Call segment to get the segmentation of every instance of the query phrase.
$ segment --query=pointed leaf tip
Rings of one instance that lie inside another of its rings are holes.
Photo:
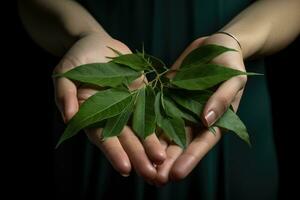
[[[123,55],[121,52],[109,46],[105,46],[108,48],[113,51],[116,55],[121,56],[119,55]]]
[[[227,47],[214,44],[206,44],[208,45],[203,45],[195,49],[188,54],[183,60],[180,68],[184,68],[196,65],[208,63],[214,59],[216,57],[226,52],[231,51],[238,51],[236,50],[231,48],[227,48]]]
[[[100,122],[107,119],[115,116],[121,113],[128,105],[132,98],[132,95],[127,91],[115,89],[108,89],[106,90],[100,91],[95,94],[85,101],[81,106],[79,110],[75,115],[69,122],[64,132],[59,141],[57,146],[61,144],[64,141],[72,137],[77,134],[81,130],[87,128],[92,125]]]

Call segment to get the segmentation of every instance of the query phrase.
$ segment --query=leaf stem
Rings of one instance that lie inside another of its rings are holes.
[[[148,71],[142,74],[145,75],[156,71],[153,70],[149,70],[151,71]]]

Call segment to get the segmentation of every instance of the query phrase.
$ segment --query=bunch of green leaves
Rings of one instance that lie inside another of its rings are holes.
[[[121,55],[117,50],[111,49],[116,53],[116,57],[111,58],[111,61],[106,63],[92,63],[79,66],[62,74],[54,74],[55,77],[64,77],[76,82],[97,86],[103,88],[84,102],[75,116],[69,122],[57,145],[58,146],[64,141],[78,133],[82,129],[93,127],[99,127],[103,128],[103,135],[104,139],[114,136],[118,136],[126,124],[130,123],[133,130],[139,138],[144,139],[151,134],[155,132],[157,133],[162,131],[169,139],[185,149],[187,143],[185,128],[186,124],[203,127],[200,117],[205,104],[214,91],[217,85],[235,76],[244,75],[253,75],[256,73],[248,73],[236,70],[229,67],[215,64],[211,62],[214,58],[223,53],[236,50],[216,45],[204,45],[194,50],[186,56],[176,74],[171,80],[164,76],[171,71],[160,59],[142,52]],[[233,132],[244,141],[250,144],[249,137],[245,125],[230,107],[214,125]],[[132,91],[129,90],[129,86],[136,78],[144,76],[144,83],[140,88]],[[214,133],[214,127],[209,127],[212,133]]]

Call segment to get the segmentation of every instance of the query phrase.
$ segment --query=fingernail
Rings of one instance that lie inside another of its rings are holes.
[[[210,111],[205,115],[205,119],[208,126],[210,126],[215,122],[216,118],[216,113],[212,110]]]
[[[121,176],[126,177],[127,177],[131,174],[121,174]]]

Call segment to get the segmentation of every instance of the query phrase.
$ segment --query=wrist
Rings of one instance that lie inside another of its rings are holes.
[[[219,31],[214,34],[223,34],[230,37],[236,41],[242,51],[242,47],[239,41],[236,36],[235,36],[232,34],[228,32],[223,31]]]
[[[104,41],[110,41],[114,40],[111,36],[104,31],[100,30],[87,30],[82,32],[78,35],[77,40],[79,40],[86,37],[97,37],[98,39],[102,39]]]
[[[221,30],[229,33],[235,36],[240,43],[242,47],[242,52],[244,60],[245,59],[251,57],[255,57],[260,55],[263,54],[262,49],[268,39],[270,31],[270,27],[269,24],[264,24],[266,25],[262,27],[264,28],[256,28],[258,29],[249,28],[247,29],[234,24],[233,25],[226,27],[225,28]]]
[[[228,35],[220,33],[215,33],[205,39],[204,44],[215,44],[224,46],[230,48],[234,49],[239,52],[242,57],[243,57],[243,50],[240,46],[239,42],[234,38]]]

